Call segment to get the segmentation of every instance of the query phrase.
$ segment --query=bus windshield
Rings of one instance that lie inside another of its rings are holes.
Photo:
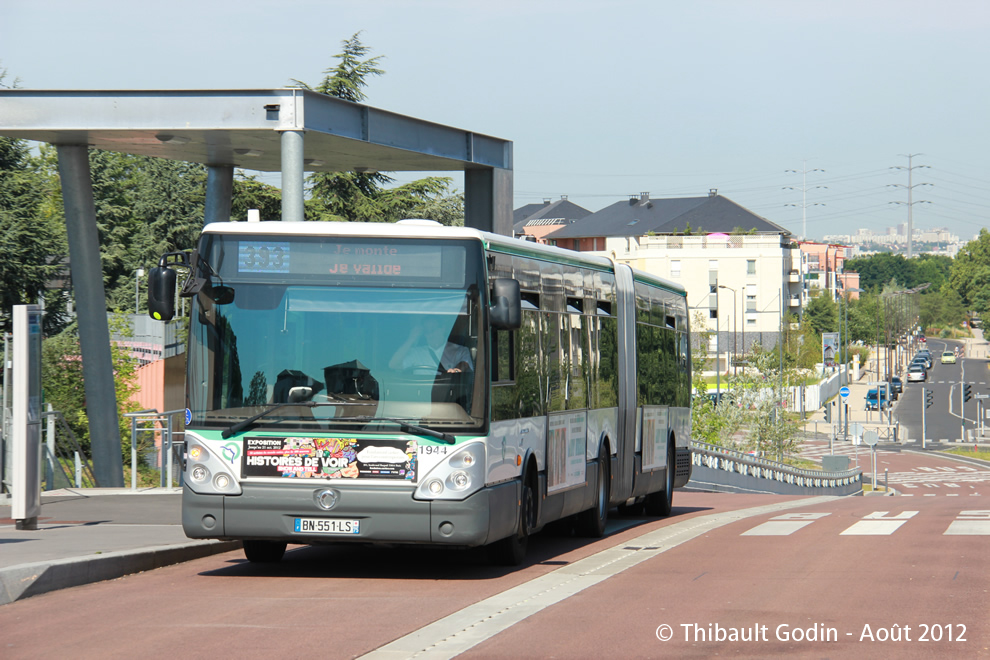
[[[339,254],[342,244],[365,251],[375,240],[333,237],[278,237],[277,248],[283,251],[279,270],[245,266],[245,242],[256,251],[261,243],[254,237],[207,236],[201,248],[199,273],[208,281],[196,297],[191,324],[188,390],[193,426],[225,428],[272,408],[253,423],[251,429],[345,432],[374,429],[395,431],[394,420],[446,432],[483,430],[486,418],[485,359],[481,294],[480,245],[465,241],[432,241],[423,252],[423,240],[388,240],[385,259],[362,261],[368,271],[361,273],[353,261],[327,259],[327,254]],[[432,256],[433,263],[405,267],[404,249],[419,259]],[[211,294],[221,286],[234,292],[232,301]]]

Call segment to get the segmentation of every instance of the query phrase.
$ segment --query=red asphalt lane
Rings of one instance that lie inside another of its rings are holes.
[[[964,511],[990,507],[990,498],[942,498],[854,497],[794,510],[790,513],[828,513],[787,536],[741,536],[744,532],[780,514],[765,515],[729,524],[636,566],[535,615],[479,645],[460,657],[471,658],[729,657],[738,658],[865,658],[990,657],[990,536],[945,536],[946,529]],[[886,511],[888,517],[916,513],[889,536],[844,536],[840,533],[867,515]],[[835,641],[793,640],[796,635],[825,637],[833,629]],[[730,641],[734,629],[737,640],[747,637],[753,641]],[[949,633],[966,641],[947,641]]]

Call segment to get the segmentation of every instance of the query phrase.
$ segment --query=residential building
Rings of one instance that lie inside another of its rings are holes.
[[[845,288],[859,288],[859,273],[844,272],[844,263],[851,255],[851,246],[809,241],[798,241],[801,257],[801,272],[803,276],[802,307],[806,305],[810,298],[826,292],[834,299],[838,300]],[[854,298],[858,298],[858,293],[853,293]]]
[[[742,356],[757,342],[768,348],[775,346],[786,314],[800,314],[802,298],[801,256],[788,230],[751,212],[712,190],[707,197],[652,199],[647,193],[616,203],[556,230],[545,238],[561,247],[600,254],[642,270],[680,283],[687,289],[689,307],[701,313],[707,330],[712,332],[709,354],[720,352],[719,370],[728,368],[730,355]]]
[[[548,198],[544,199],[542,204],[529,204],[514,210],[513,225],[513,235],[518,236],[533,237],[527,239],[546,244],[545,236],[570,223],[590,215],[591,211],[569,201],[566,196],[562,196],[560,200],[552,201]]]

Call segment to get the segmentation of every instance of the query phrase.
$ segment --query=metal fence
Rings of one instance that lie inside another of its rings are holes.
[[[131,420],[131,461],[132,465],[131,482],[132,491],[137,489],[139,447],[143,448],[139,440],[142,435],[151,434],[153,443],[144,453],[149,465],[160,471],[160,486],[170,488],[183,485],[181,470],[178,471],[178,484],[173,475],[175,462],[181,462],[181,450],[184,445],[184,440],[176,440],[176,436],[183,437],[185,432],[174,430],[177,425],[173,420],[175,415],[185,414],[185,409],[168,411],[160,413],[155,408],[123,414]]]
[[[74,433],[68,425],[60,411],[54,411],[49,403],[49,410],[42,415],[46,418],[46,434],[43,449],[44,458],[42,462],[43,470],[42,490],[48,491],[63,488],[77,488],[100,487],[95,476],[91,460],[82,449]]]

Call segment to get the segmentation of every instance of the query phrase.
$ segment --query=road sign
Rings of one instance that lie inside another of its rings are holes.
[[[975,394],[973,398],[978,399],[985,399],[990,398],[990,394]]]
[[[840,395],[844,398],[848,398],[850,394],[850,390],[849,388],[844,386],[839,391]]]
[[[863,437],[863,442],[867,445],[872,447],[876,445],[878,441],[878,434],[876,430],[871,429],[864,432]]]

